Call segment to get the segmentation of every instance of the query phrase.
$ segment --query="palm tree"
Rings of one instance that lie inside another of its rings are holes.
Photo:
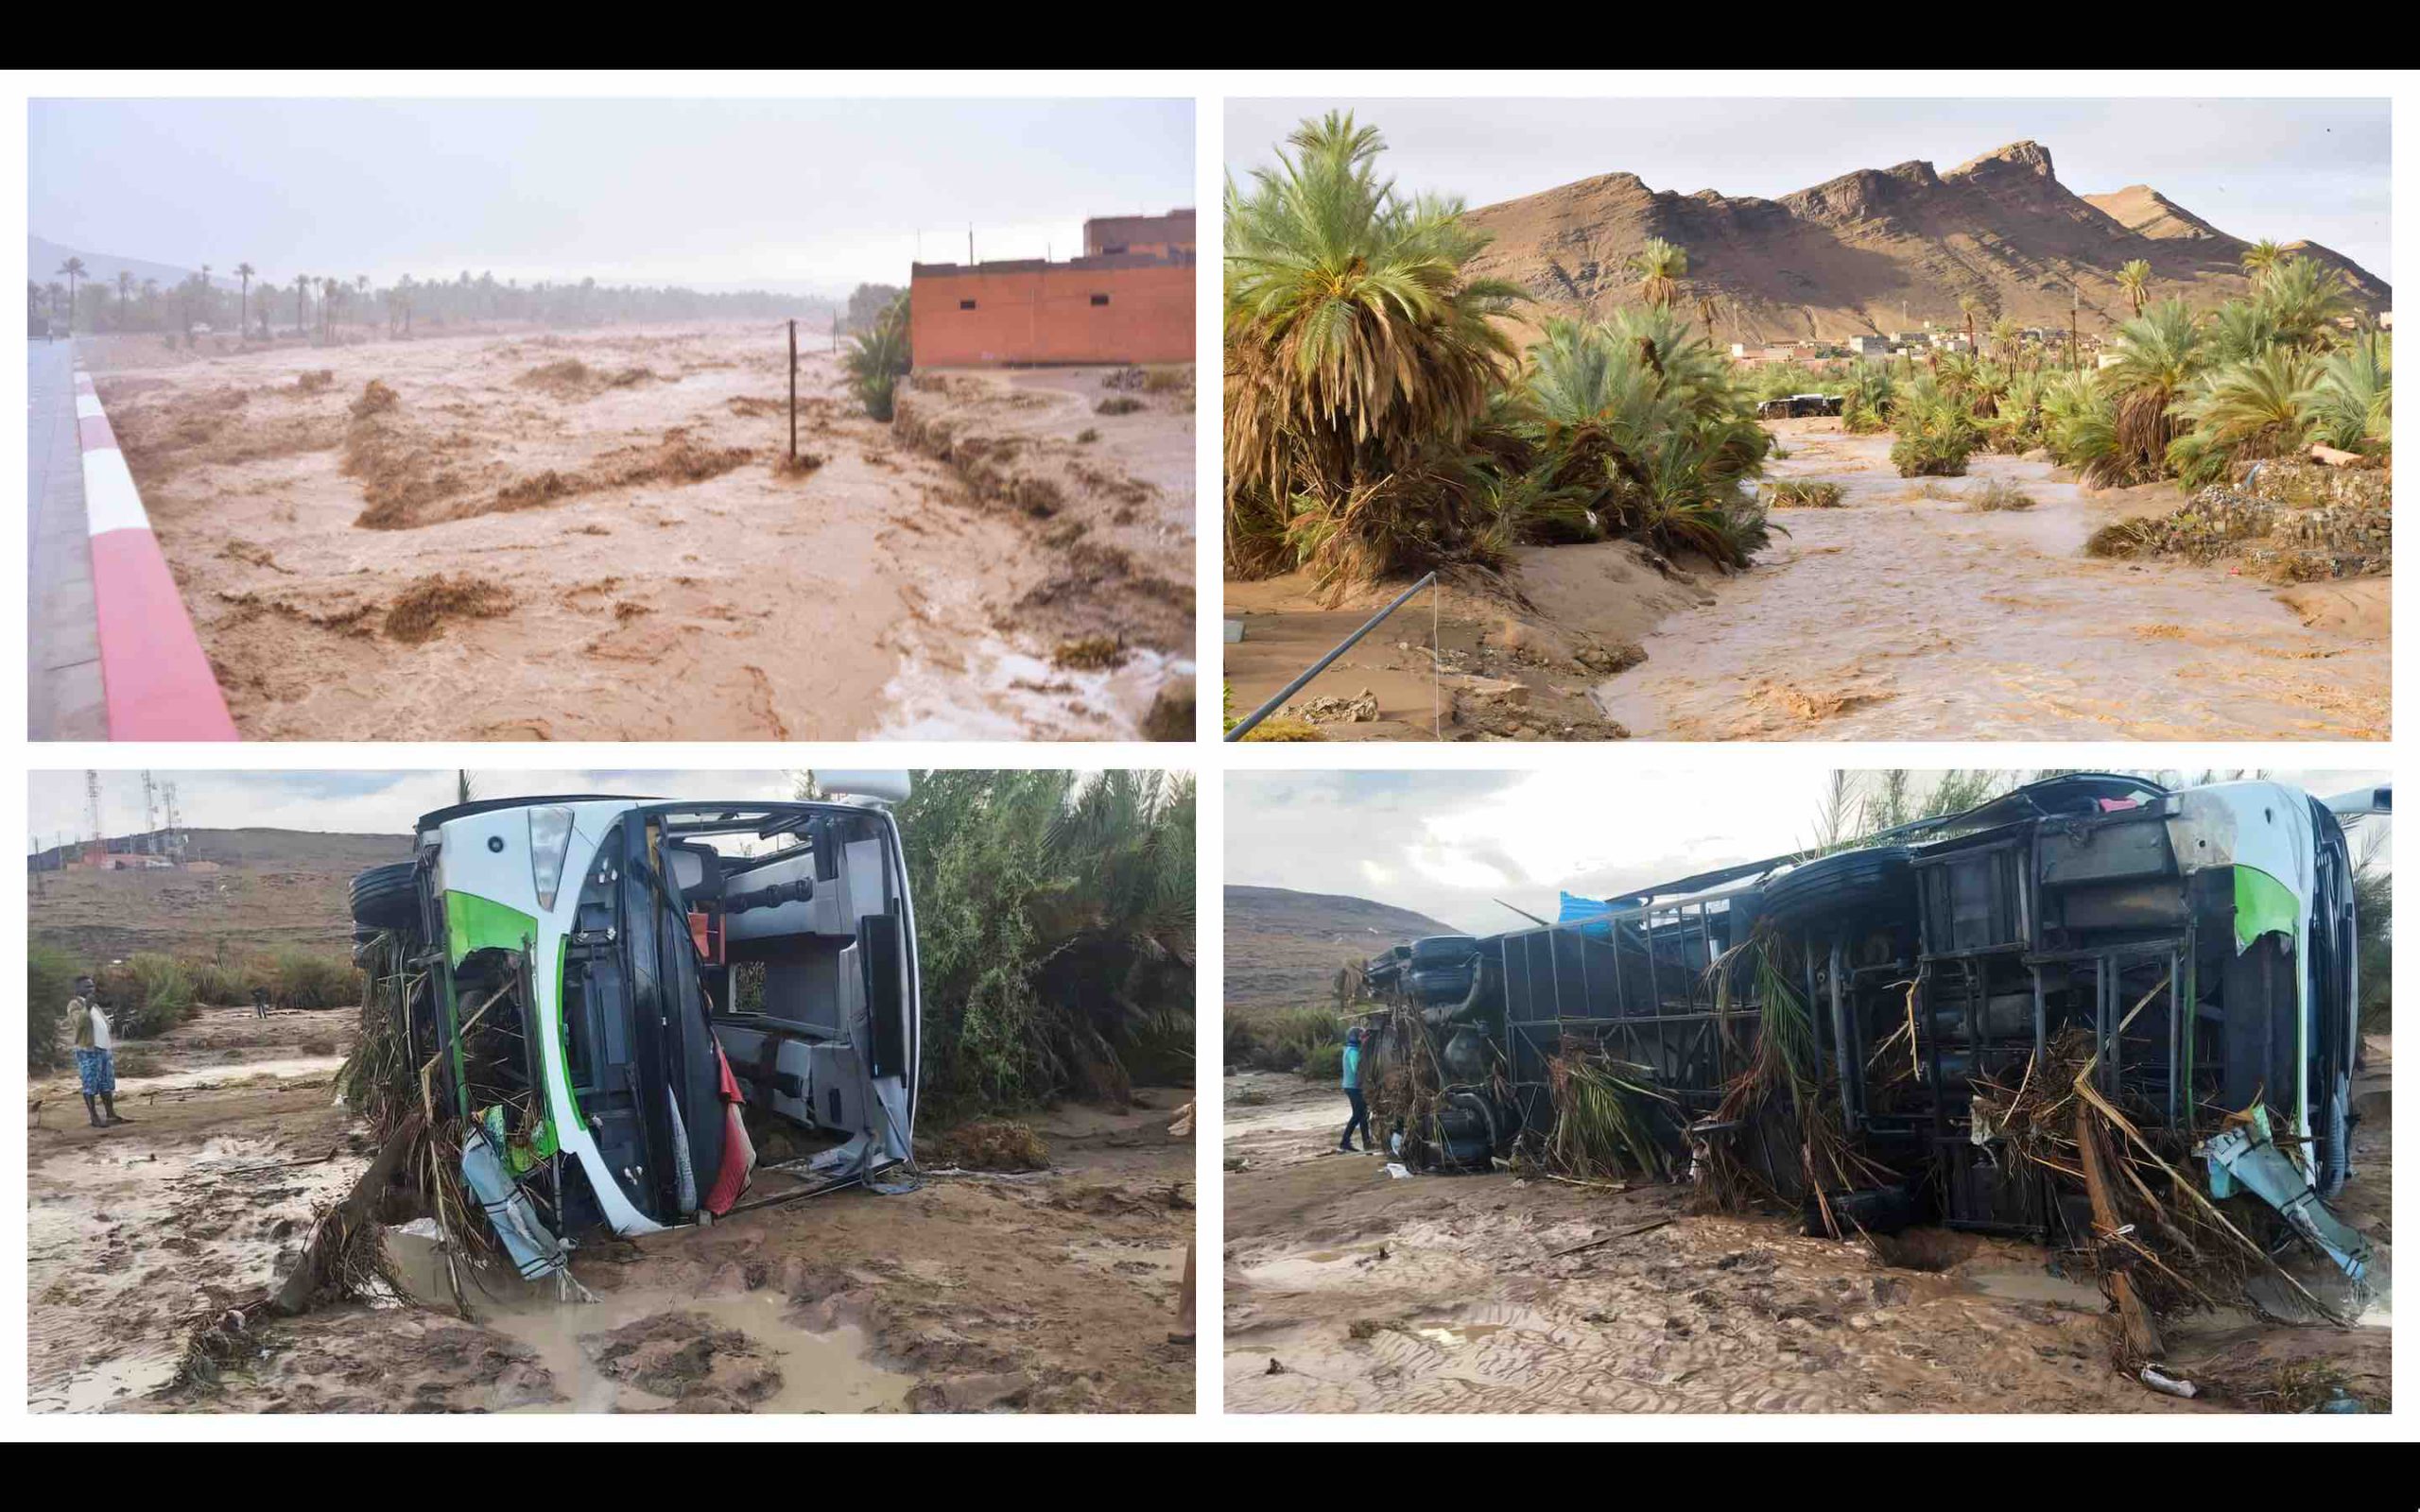
[[[1249,191],[1230,182],[1225,197],[1226,538],[1229,560],[1248,575],[1282,570],[1318,550],[1333,561],[1352,544],[1336,537],[1340,510],[1415,470],[1422,460],[1455,456],[1515,356],[1512,341],[1491,321],[1527,295],[1510,283],[1465,277],[1462,267],[1491,238],[1464,222],[1460,200],[1423,194],[1408,199],[1376,175],[1383,136],[1347,113],[1332,112],[1291,132],[1275,166],[1254,170]],[[1434,538],[1455,534],[1436,513],[1450,505],[1433,493],[1419,508]]]
[[[1696,300],[1697,312],[1708,340],[1713,341],[1716,337],[1715,325],[1718,308],[1716,297],[1711,291],[1701,291]]]
[[[1679,281],[1686,276],[1688,264],[1685,249],[1659,237],[1648,237],[1629,262],[1629,269],[1639,280],[1639,291],[1644,301],[1656,309],[1668,307],[1679,291]]]
[[[2264,280],[2269,271],[2285,258],[2284,249],[2273,239],[2264,238],[2249,246],[2240,256],[2240,264],[2256,285]]]
[[[1962,294],[1958,298],[1957,304],[1962,318],[1970,353],[1977,351],[1976,329],[1977,317],[1987,309],[1984,302],[1979,296],[1970,292]]]
[[[129,297],[133,285],[133,277],[130,271],[121,268],[116,277],[116,284],[118,296],[118,328],[127,329],[126,308]]]
[[[2381,449],[2392,442],[2390,339],[2382,333],[2369,332],[2355,337],[2347,347],[2324,358],[2304,406],[2315,438],[2337,449],[2349,451]]]
[[[851,386],[871,418],[888,423],[893,417],[897,381],[912,369],[910,297],[903,292],[883,311],[868,333],[853,339],[853,350],[843,355],[843,366],[851,376]]]
[[[2136,259],[2122,264],[2116,275],[2120,290],[2129,298],[2134,315],[2139,318],[2143,309],[2152,269],[2147,261]]]
[[[2004,365],[2008,364],[2010,352],[2017,343],[2020,328],[2013,317],[2002,316],[1994,321],[1988,332],[1991,343],[1992,355]]]
[[[78,283],[86,274],[86,266],[79,257],[71,256],[56,270],[67,278],[68,324],[72,335],[76,305]]]
[[[248,261],[239,263],[234,271],[242,282],[239,296],[239,337],[249,335],[249,282],[256,274],[256,270]]]
[[[212,312],[212,286],[211,282],[212,265],[202,264],[199,270],[199,278],[197,291],[201,303],[201,317],[206,322]],[[189,316],[188,324],[192,321]]]
[[[2222,466],[2205,469],[2191,466],[2193,458],[2253,459],[2290,455],[2301,450],[2309,425],[2308,410],[2319,368],[2312,356],[2290,347],[2273,347],[2255,357],[2216,370],[2192,397],[2174,405],[2177,416],[2190,422],[2192,429],[2170,447],[2173,469],[2192,481],[2197,472],[2205,477],[2223,471]]]
[[[307,274],[297,273],[295,280],[297,301],[297,334],[308,337],[308,319],[307,305],[310,278]]]
[[[2143,315],[2120,324],[2109,352],[2112,360],[2096,376],[2115,403],[2115,445],[2110,455],[2087,466],[2088,479],[2095,484],[2136,481],[2157,474],[2178,428],[2170,407],[2206,365],[2210,357],[2200,320],[2182,300],[2169,300],[2150,307]]]

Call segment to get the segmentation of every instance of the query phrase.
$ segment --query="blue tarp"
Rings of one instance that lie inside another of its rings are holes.
[[[1567,924],[1579,921],[1607,919],[1614,910],[1604,901],[1582,898],[1564,892],[1560,894],[1559,922]],[[1583,925],[1581,934],[1602,939],[1611,939],[1610,924]]]

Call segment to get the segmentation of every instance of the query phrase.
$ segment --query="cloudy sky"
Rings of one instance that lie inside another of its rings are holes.
[[[28,107],[29,232],[81,251],[222,270],[247,260],[280,284],[299,271],[390,280],[493,271],[497,279],[629,282],[844,294],[861,281],[903,284],[920,247],[925,261],[962,260],[971,221],[982,259],[1073,254],[1089,215],[1164,212],[1195,199],[1191,100],[35,100]]]
[[[455,771],[161,771],[154,778],[176,782],[183,824],[190,829],[275,828],[343,833],[404,834],[421,815],[453,804],[457,791]],[[481,799],[571,793],[751,799],[794,797],[797,773],[779,771],[689,772],[569,770],[472,771],[475,795]],[[84,771],[35,771],[29,774],[28,851],[89,836]],[[145,827],[140,772],[101,772],[103,824],[111,835],[136,833]]]
[[[1227,170],[1237,178],[1273,161],[1271,149],[1303,117],[1343,107],[1382,129],[1391,146],[1381,165],[1405,189],[1456,194],[1479,206],[1614,171],[1634,172],[1653,189],[1772,198],[1861,168],[1882,168],[1917,158],[1944,170],[2014,141],[2031,139],[2048,148],[2061,181],[2076,194],[2099,194],[2143,182],[2227,232],[2245,239],[2315,239],[2390,281],[2390,112],[2388,101],[2131,99],[1530,99],[1230,100],[1225,112]]]
[[[1461,930],[1485,934],[1518,926],[1520,919],[1493,899],[1551,919],[1561,891],[1601,898],[1719,867],[1785,853],[1813,840],[1827,778],[1822,768],[1793,765],[1744,781],[1728,768],[1719,773],[1626,772],[1612,785],[1594,772],[1233,772],[1227,778],[1225,882],[1359,897],[1412,910]],[[2326,797],[2389,779],[2385,771],[2280,772],[2267,774]]]

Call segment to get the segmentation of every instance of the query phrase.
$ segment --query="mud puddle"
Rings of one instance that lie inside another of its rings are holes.
[[[2139,502],[2090,496],[2044,461],[1978,455],[1964,479],[1900,479],[1887,460],[1891,438],[1841,435],[1835,421],[1776,427],[1792,455],[1769,465],[1769,478],[1830,480],[1845,491],[1841,507],[1775,511],[1788,533],[1747,574],[1708,580],[1712,601],[1670,614],[1643,640],[1647,662],[1599,684],[1596,702],[1635,736],[1678,739],[2376,739],[2388,730],[2389,646],[2376,627],[2308,625],[2275,589],[2213,566],[2093,559],[2082,551],[2087,535]],[[1992,480],[2018,486],[2036,502],[2031,510],[1974,512],[1962,501]]]

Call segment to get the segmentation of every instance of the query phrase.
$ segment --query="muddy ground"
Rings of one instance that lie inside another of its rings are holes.
[[[1424,596],[1298,694],[1294,703],[1327,739],[1433,739],[1432,707],[1446,739],[2381,739],[2389,730],[2389,579],[2376,578],[2279,589],[2211,565],[2091,558],[2083,548],[2092,531],[2116,520],[2174,510],[2186,501],[2170,485],[2087,493],[2045,460],[1978,455],[1965,479],[1901,480],[1887,462],[1890,436],[1845,436],[1835,419],[1768,422],[1789,455],[1768,464],[1768,479],[1835,481],[1846,491],[1840,508],[1775,510],[1783,535],[1744,573],[1663,558],[1632,541],[1523,550],[1506,577],[1463,573],[1449,585],[1436,620],[1444,676],[1432,679],[1431,606]],[[1245,641],[1224,646],[1236,713],[1251,710],[1393,596],[1392,587],[1322,607],[1300,576],[1225,585],[1226,619],[1243,621]],[[1993,480],[2017,485],[2036,502],[2030,510],[1976,512],[1964,497]]]
[[[1804,1237],[1790,1219],[1702,1214],[1685,1188],[1652,1185],[1618,1192],[1507,1175],[1392,1177],[1378,1156],[1333,1153],[1345,1114],[1340,1094],[1293,1076],[1253,1073],[1227,1078],[1224,1383],[1230,1412],[2123,1412],[2303,1410],[2340,1387],[2373,1412],[2391,1406],[2390,1315],[2383,1287],[2360,1329],[2286,1328],[2238,1316],[2172,1320],[2166,1327],[2169,1366],[2204,1391],[2191,1401],[2157,1394],[2111,1368],[2102,1299],[2093,1282],[2057,1275],[2049,1250],[1940,1229],[1910,1230],[1893,1245],[1890,1263],[1869,1246]],[[2355,1150],[2357,1177],[2339,1211],[2386,1250],[2392,1197],[2385,1074],[2377,1071]]]
[[[70,1074],[36,1078],[29,1095],[29,1406],[36,1411],[1191,1411],[1195,1352],[1176,1314],[1185,1247],[1193,1230],[1193,1144],[1166,1131],[1187,1092],[1154,1089],[1132,1110],[1066,1107],[1038,1120],[1051,1168],[1024,1176],[927,1172],[920,1190],[895,1197],[853,1190],[636,1243],[602,1240],[583,1249],[574,1272],[598,1300],[567,1306],[526,1290],[481,1299],[475,1322],[435,1308],[343,1304],[251,1328],[249,1357],[213,1386],[174,1383],[188,1328],[257,1293],[298,1254],[316,1208],[349,1189],[372,1154],[364,1129],[336,1103],[332,1081],[354,1009],[253,1020],[249,1009],[210,1009],[168,1038],[131,1045],[118,1104],[130,1125],[90,1129]],[[428,1249],[406,1231],[389,1246],[408,1273],[433,1276]]]
[[[844,739],[906,734],[998,738],[1126,738],[1176,722],[1190,690],[1194,421],[1189,369],[1172,369],[1128,412],[1096,414],[1106,369],[917,375],[912,430],[866,418],[827,349],[801,352],[798,448],[810,466],[789,468],[785,332],[773,325],[693,325],[572,334],[508,333],[189,354],[131,337],[91,342],[85,356],[242,734],[269,739]],[[937,431],[990,438],[992,461],[978,467],[928,442]],[[1010,497],[1001,475],[1040,480]]]

